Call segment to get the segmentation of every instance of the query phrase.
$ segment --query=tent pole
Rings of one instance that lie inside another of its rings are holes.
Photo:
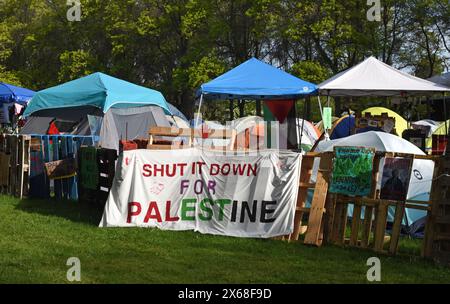
[[[444,115],[445,131],[446,135],[448,135],[448,129],[447,120],[448,120],[447,116],[446,99],[446,95],[447,94],[443,93],[443,105]]]
[[[200,98],[198,111],[197,116],[195,121],[195,125],[194,128],[198,126],[199,119],[201,112],[201,108],[203,100],[203,94],[201,94]]]
[[[303,152],[302,143],[303,130],[305,121],[306,111],[307,106],[306,105],[306,99],[304,103],[303,116],[301,130],[299,143],[300,147],[300,152]],[[294,123],[297,124],[297,121]]]

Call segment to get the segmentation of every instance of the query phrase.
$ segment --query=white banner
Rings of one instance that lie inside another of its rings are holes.
[[[299,182],[301,154],[287,151],[267,150],[252,154],[238,153],[234,155],[225,155],[221,152],[206,151],[196,148],[177,150],[141,150],[125,151],[119,158],[115,177],[99,227],[154,227],[171,230],[194,230],[203,233],[243,237],[258,237],[265,238],[289,234],[293,231],[293,226]]]

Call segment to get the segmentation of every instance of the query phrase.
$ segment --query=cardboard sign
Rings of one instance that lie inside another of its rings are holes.
[[[324,129],[328,129],[327,130],[332,128],[332,108],[330,107],[324,107],[323,110],[323,123]]]
[[[382,199],[400,201],[405,201],[407,197],[409,182],[411,176],[412,162],[413,162],[411,158],[386,158],[383,169],[382,184],[381,188],[380,197]]]
[[[371,148],[355,147],[335,147],[334,151],[335,155],[333,163],[333,169],[330,189],[328,190],[332,193],[341,194],[352,196],[366,196],[370,195],[372,186],[372,179],[373,161],[375,153],[375,149]]]
[[[71,158],[68,159],[60,160],[49,162],[48,162],[44,164],[47,175],[49,179],[60,179],[72,177],[76,175],[76,170],[77,168],[75,159]]]

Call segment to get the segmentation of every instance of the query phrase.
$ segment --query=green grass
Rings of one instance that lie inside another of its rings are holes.
[[[375,254],[370,251],[329,246],[319,248],[273,240],[247,239],[207,235],[191,232],[162,231],[155,229],[125,228],[97,228],[102,211],[77,202],[30,200],[22,200],[0,195],[0,283],[66,283],[67,261],[68,257],[78,257],[81,261],[81,283],[366,283],[367,259]],[[435,265],[416,256],[405,255],[396,257],[381,256],[382,283],[450,283],[450,268]],[[402,244],[409,252],[415,252],[420,244],[403,239]]]

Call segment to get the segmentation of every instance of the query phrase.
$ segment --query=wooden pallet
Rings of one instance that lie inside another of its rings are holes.
[[[205,130],[204,134],[201,130],[185,128],[167,127],[151,127],[149,131],[149,139],[147,149],[162,150],[167,150],[193,147],[196,139],[206,138],[209,139],[222,139],[226,140],[229,139],[229,144],[226,146],[214,148],[222,151],[231,150],[235,149],[236,134],[236,130],[224,129],[211,129]],[[186,140],[181,144],[181,139]],[[165,138],[161,141],[161,137]]]
[[[0,187],[2,193],[22,198],[28,194],[29,177],[30,167],[30,147],[31,137],[26,135],[10,135],[2,134],[0,137]]]
[[[332,158],[332,153],[307,153],[302,158],[301,171],[299,185],[299,189],[297,199],[296,212],[294,220],[294,229],[292,234],[281,237],[279,239],[291,241],[301,241],[300,235],[304,235],[303,242],[305,244],[317,246],[321,246],[323,241],[323,234],[325,222],[323,221],[325,212],[325,208],[330,172],[329,170]],[[315,183],[310,183],[314,162],[317,157],[320,162],[319,169]],[[314,189],[313,198],[309,207],[306,206],[308,190]]]
[[[379,168],[381,159],[385,157],[399,157],[417,159],[426,159],[435,160],[435,157],[400,153],[379,153],[377,152],[374,159],[372,175],[372,187],[370,197],[352,197],[341,195],[330,194],[329,203],[327,210],[327,226],[325,238],[328,242],[339,245],[371,249],[379,253],[383,253],[396,254],[398,250],[398,245],[400,237],[402,222],[405,212],[405,208],[424,210],[431,211],[431,201],[400,201],[384,200],[379,198],[379,192],[376,188],[379,177],[380,179]],[[387,221],[389,208],[393,208],[394,212],[394,220],[392,225],[391,236],[386,234]],[[348,217],[348,209],[349,205],[353,205],[353,213],[350,221]],[[427,243],[424,241],[423,246]]]
[[[450,175],[450,155],[440,157],[435,173],[431,197],[433,202],[432,210],[428,214],[428,218],[425,235],[425,245],[423,249],[422,254],[424,257],[431,258],[441,263],[448,264],[450,265]]]

